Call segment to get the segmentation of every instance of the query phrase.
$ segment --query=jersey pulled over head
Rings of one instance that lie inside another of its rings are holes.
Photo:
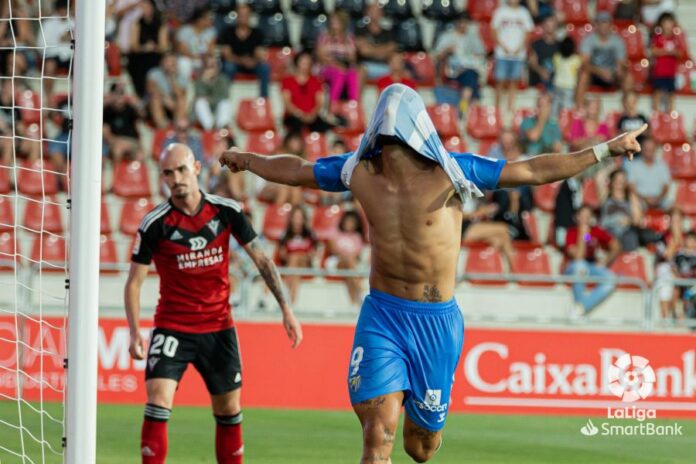
[[[360,160],[372,158],[381,154],[384,140],[395,139],[400,144],[407,146],[420,155],[439,164],[451,180],[455,189],[463,201],[472,197],[479,197],[483,195],[475,183],[468,179],[457,162],[444,147],[428,114],[422,99],[416,91],[402,84],[393,84],[386,88],[381,94],[359,147],[344,165],[341,174],[341,181],[349,187],[353,171]]]
[[[173,143],[166,146],[163,150],[160,156],[159,166],[162,177],[171,192],[172,197],[182,199],[199,190],[198,177],[201,169],[200,162],[196,161],[193,153],[187,145],[179,143]]]

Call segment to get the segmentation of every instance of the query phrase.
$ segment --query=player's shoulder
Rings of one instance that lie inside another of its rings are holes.
[[[153,208],[153,209],[144,216],[140,224],[140,228],[143,232],[147,232],[154,224],[161,220],[172,210],[172,206],[170,202],[166,200]]]
[[[230,209],[235,212],[239,213],[243,212],[243,207],[241,203],[235,200],[228,198],[220,196],[207,193],[203,193],[205,201],[222,209]]]

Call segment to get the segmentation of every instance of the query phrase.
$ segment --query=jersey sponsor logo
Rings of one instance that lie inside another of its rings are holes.
[[[175,230],[170,237],[170,240],[174,241],[183,239],[183,235],[177,230]]]
[[[205,238],[201,237],[194,237],[189,239],[190,246],[192,251],[196,251],[201,250],[207,246],[208,242]]]
[[[222,246],[214,247],[214,248],[197,251],[193,251],[176,255],[179,270],[196,268],[201,267],[205,267],[217,265],[223,262],[225,257]]]
[[[136,255],[139,254],[141,244],[142,240],[141,233],[139,230],[136,235],[136,236],[133,247],[132,254]]]
[[[448,405],[449,404],[445,403],[441,404],[441,400],[442,392],[440,389],[426,389],[424,397],[424,401],[415,401],[416,406],[420,409],[431,412],[443,413],[447,411]]]
[[[220,224],[220,220],[216,219],[215,219],[208,221],[207,227],[211,230],[214,235],[218,235],[218,229]]]

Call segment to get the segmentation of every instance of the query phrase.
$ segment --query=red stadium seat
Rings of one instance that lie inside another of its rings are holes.
[[[275,129],[274,117],[269,99],[261,98],[245,99],[241,100],[239,106],[237,114],[237,124],[240,129],[249,132],[257,132]]]
[[[109,41],[106,45],[105,56],[108,75],[110,77],[118,77],[121,75],[122,69],[121,51],[115,42]]]
[[[696,180],[696,153],[689,144],[685,143],[681,145],[676,145],[664,144],[662,158],[669,167],[673,177],[679,179],[685,179]]]
[[[684,126],[683,117],[674,110],[670,113],[654,113],[651,118],[650,123],[652,136],[657,143],[681,144],[687,142],[686,132]]]
[[[579,25],[568,24],[566,27],[566,31],[567,35],[573,39],[576,45],[576,49],[579,49],[580,45],[586,36],[590,34],[593,30],[593,25],[589,24]]]
[[[363,107],[358,101],[345,101],[343,102],[335,102],[332,104],[331,111],[335,114],[343,117],[346,119],[347,123],[346,127],[335,127],[334,132],[340,136],[342,136],[363,133],[366,127],[366,124]]]
[[[39,124],[41,120],[41,102],[40,95],[29,89],[25,89],[23,90],[18,90],[15,94],[15,104],[19,111],[22,122],[28,125],[33,124]]]
[[[345,143],[348,150],[350,151],[354,151],[358,149],[362,138],[364,134],[345,134],[342,138]]]
[[[668,214],[663,211],[659,210],[647,210],[644,215],[644,227],[645,227],[659,233],[663,233],[667,231],[669,227],[670,223],[670,219]]]
[[[102,196],[100,212],[100,234],[110,234],[112,230],[111,227],[111,220],[108,205],[104,196]]]
[[[633,90],[638,93],[647,94],[651,92],[650,81],[650,65],[648,59],[641,59],[641,61],[629,63],[628,70],[633,80]]]
[[[163,148],[164,141],[175,134],[174,130],[171,128],[162,128],[160,129],[155,129],[153,135],[151,150],[152,157],[155,161],[159,160],[160,155]]]
[[[453,105],[445,104],[441,104],[439,105],[433,105],[426,108],[429,115],[440,137],[451,137],[460,135],[458,115],[458,111]]]
[[[13,270],[15,266],[19,266],[21,262],[19,247],[19,243],[15,241],[14,233],[10,231],[3,232],[0,232],[0,270]]]
[[[600,199],[598,194],[596,181],[594,177],[588,177],[583,183],[583,202],[589,206],[594,209],[598,209],[600,206]]]
[[[289,203],[281,205],[272,204],[267,206],[264,216],[262,229],[265,237],[270,240],[275,241],[279,241],[285,233],[292,207]]]
[[[467,148],[465,140],[458,136],[452,136],[443,140],[443,144],[446,150],[450,152],[461,153],[466,152]]]
[[[675,27],[673,31],[678,44],[677,47],[684,51],[684,55],[681,60],[683,62],[687,62],[690,58],[689,45],[689,41],[685,31],[680,27]]]
[[[405,54],[405,62],[414,70],[416,83],[420,86],[427,87],[434,87],[436,82],[435,65],[430,55],[424,52],[410,52]]]
[[[596,12],[609,12],[613,16],[615,11],[618,4],[622,0],[597,0],[596,5]]]
[[[470,16],[475,21],[488,23],[492,19],[493,13],[498,6],[499,2],[498,0],[476,0],[476,1],[467,1],[467,10]]]
[[[0,165],[0,194],[6,194],[10,192],[11,185],[10,181],[10,177],[11,167],[7,166]]]
[[[675,81],[677,93],[683,95],[696,95],[696,90],[692,86],[692,73],[696,72],[693,61],[687,60],[686,62],[682,63],[678,66],[677,75]]]
[[[119,224],[119,228],[120,232],[126,235],[135,235],[144,216],[153,209],[153,205],[149,199],[145,198],[139,199],[129,199],[125,201],[122,207]]]
[[[484,46],[487,55],[493,53],[496,44],[491,27],[490,22],[478,22],[478,31],[480,39]]]
[[[12,200],[5,196],[0,196],[0,232],[2,232],[14,230],[15,227]]]
[[[48,161],[42,161],[37,159],[32,162],[28,161],[22,161],[17,168],[17,175],[16,184],[20,193],[33,196],[48,195],[52,195],[58,193],[58,180],[52,164]]]
[[[636,278],[646,283],[647,281],[646,265],[642,255],[634,252],[620,254],[611,265],[610,269],[619,276]],[[618,286],[618,288],[637,288],[637,285],[623,284]]]
[[[23,226],[37,232],[45,231],[58,233],[63,231],[61,208],[56,202],[56,198],[50,197],[41,203],[36,201],[28,200],[25,207],[24,213]]]
[[[469,135],[477,139],[496,139],[502,130],[502,122],[500,114],[497,108],[493,106],[475,105],[470,108],[467,120],[467,131]]]
[[[304,135],[305,149],[306,157],[308,161],[313,162],[328,155],[328,145],[326,135],[318,132],[312,132]]]
[[[678,181],[677,185],[676,204],[687,214],[691,215],[696,214],[696,182]]]
[[[248,132],[246,146],[247,151],[267,155],[276,153],[280,143],[279,138],[274,130],[266,130],[268,131],[254,132]]]
[[[331,239],[337,231],[339,223],[343,214],[343,211],[341,207],[337,205],[333,205],[331,206],[320,206],[315,208],[313,214],[311,227],[317,239],[321,241],[327,241]]]
[[[294,57],[294,51],[289,47],[284,47],[280,48],[270,48],[268,51],[268,60],[271,70],[271,79],[274,81],[280,81],[288,74]]]
[[[633,24],[628,25],[628,26],[620,28],[618,32],[623,40],[626,47],[627,59],[632,62],[641,60],[646,57],[643,37],[641,31]],[[581,4],[585,2],[577,2]]]
[[[34,239],[31,255],[31,259],[36,263],[40,263],[41,268],[45,271],[54,272],[64,272],[67,259],[65,239],[61,237],[47,233],[42,233]]]
[[[549,256],[542,247],[534,247],[526,249],[518,249],[513,260],[512,267],[513,274],[526,274],[540,276],[552,276]],[[540,287],[550,287],[555,286],[553,282],[522,282],[518,282],[520,286]]]
[[[519,132],[521,124],[525,119],[529,117],[536,116],[537,112],[536,108],[522,108],[515,110],[512,123],[512,127],[515,132]]]
[[[554,8],[556,12],[560,12],[566,23],[573,24],[586,24],[590,19],[588,9],[588,1],[566,0],[556,0],[555,3]]]
[[[150,181],[148,169],[145,163],[138,161],[128,161],[124,160],[117,163],[114,168],[112,187],[112,192],[119,197],[128,198],[142,198],[151,196]]]
[[[210,161],[212,157],[217,141],[219,141],[219,130],[210,130],[208,131],[201,131],[201,142],[203,150],[203,155],[206,161]]]
[[[553,213],[556,201],[556,197],[563,182],[556,182],[554,183],[541,185],[534,188],[533,193],[534,202],[536,206],[543,211]]]
[[[116,245],[112,238],[108,235],[100,235],[100,272],[105,273],[117,273],[118,269],[113,269],[113,266],[119,263]]]
[[[618,111],[609,111],[606,115],[604,121],[609,128],[611,137],[613,137],[618,134],[618,122],[621,118],[622,112]]]
[[[500,275],[504,273],[503,261],[498,251],[491,247],[481,246],[468,247],[468,254],[464,272],[468,274],[483,274]],[[492,285],[496,286],[505,285],[507,281],[493,281],[479,280],[472,278],[469,282],[476,285]]]
[[[477,151],[476,153],[482,156],[486,156],[490,153],[493,148],[493,146],[497,144],[497,140],[493,139],[486,139],[479,141]]]

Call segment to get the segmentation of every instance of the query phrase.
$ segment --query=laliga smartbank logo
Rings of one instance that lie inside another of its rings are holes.
[[[633,403],[648,397],[653,390],[656,380],[655,373],[646,358],[626,353],[618,358],[609,368],[607,376],[609,390],[625,403]],[[620,408],[607,407],[607,419],[614,419],[635,420],[639,424],[615,424],[607,422],[600,423],[598,428],[589,418],[580,431],[584,436],[607,435],[648,436],[657,435],[683,435],[682,426],[677,423],[670,425],[657,425],[651,422],[644,422],[648,419],[657,419],[657,409],[641,408],[633,406]]]

